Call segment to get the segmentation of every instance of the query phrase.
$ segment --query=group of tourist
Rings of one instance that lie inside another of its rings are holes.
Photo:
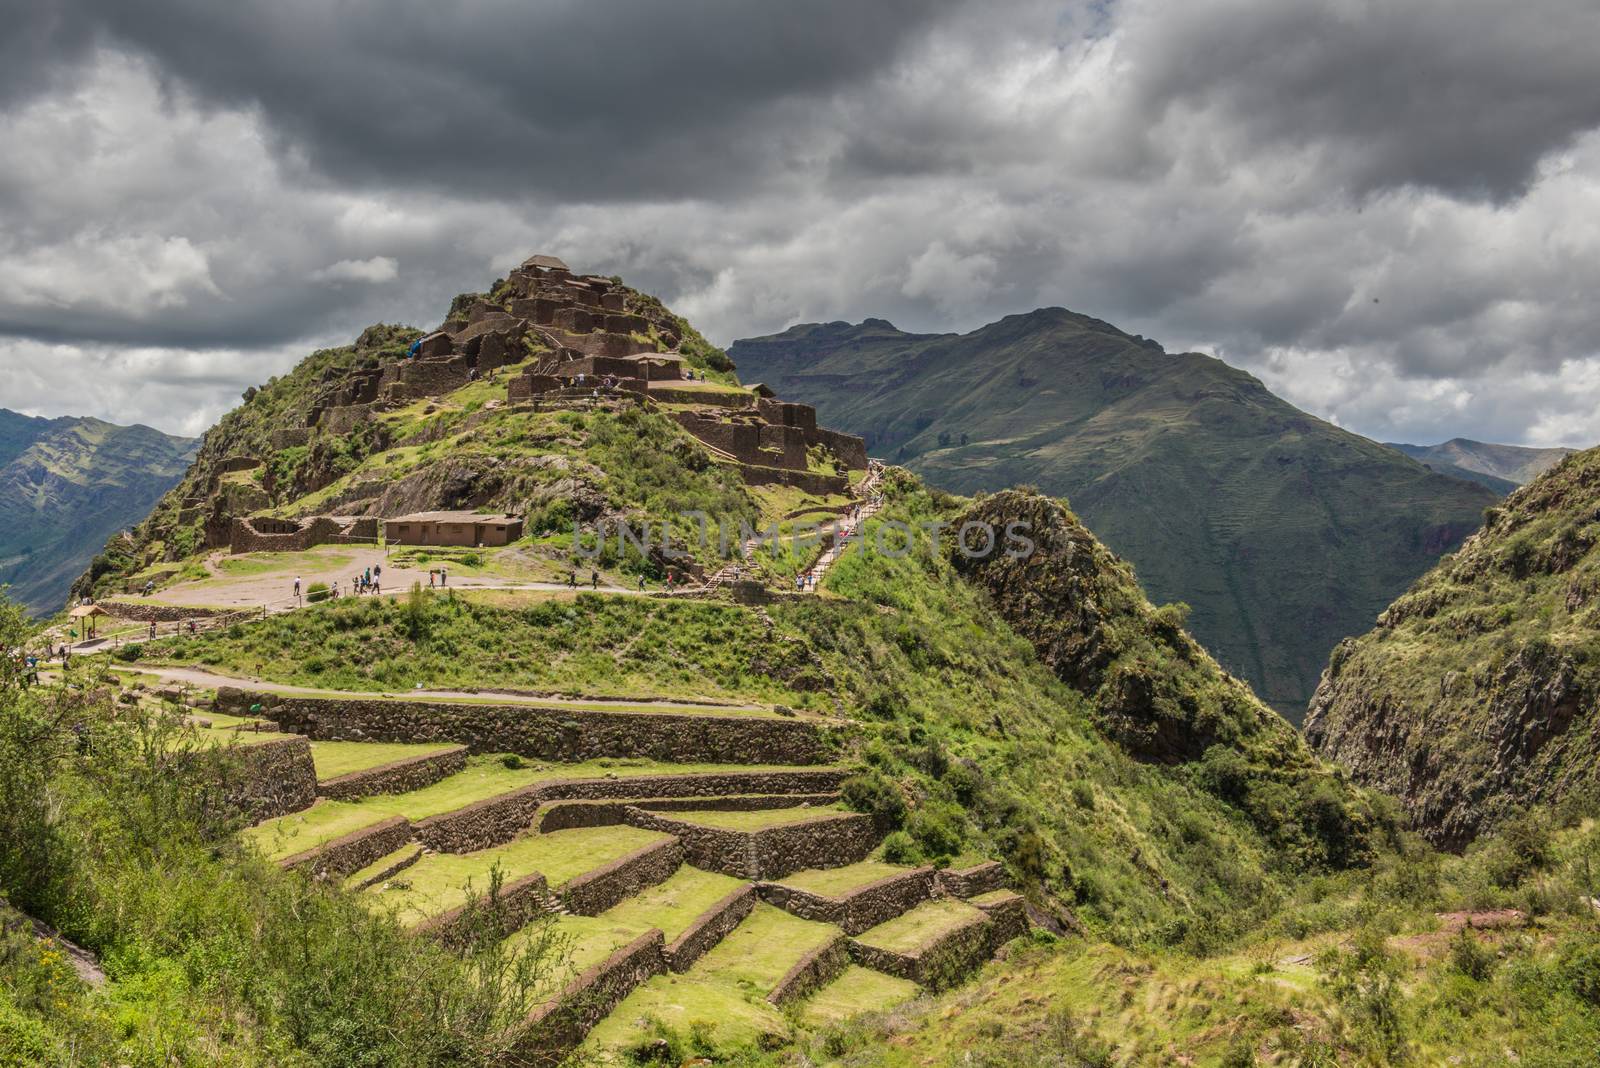
[[[568,588],[576,588],[579,584],[577,569],[573,568],[569,570]],[[598,589],[599,579],[599,572],[595,569],[591,569],[590,581],[592,589]]]

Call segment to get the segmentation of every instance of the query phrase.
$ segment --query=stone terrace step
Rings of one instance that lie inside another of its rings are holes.
[[[839,867],[863,860],[879,841],[872,819],[866,815],[833,810],[784,809],[763,811],[696,811],[661,813],[630,806],[627,817],[632,825],[677,836],[683,843],[687,860],[696,866],[746,879],[775,879],[802,868]]]
[[[557,799],[654,797],[664,794],[716,797],[752,793],[809,793],[836,789],[846,773],[838,769],[803,767],[745,767],[663,764],[644,761],[509,767],[501,760],[475,757],[463,771],[420,790],[368,797],[356,802],[321,800],[310,808],[258,824],[244,836],[281,865],[342,873],[352,872],[399,846],[394,841],[375,852],[366,837],[386,830],[386,822],[400,816],[407,826],[401,840],[415,837],[438,851],[465,852],[510,840],[529,826],[541,805]]]
[[[836,928],[799,919],[766,905],[757,905],[755,911],[685,973],[656,976],[634,991],[593,1031],[585,1048],[594,1051],[623,1049],[647,1036],[650,1019],[658,1019],[684,1033],[693,1019],[716,1022],[718,1041],[753,1042],[763,1033],[788,1033],[789,1024],[772,998],[806,963],[825,958],[832,946],[842,948],[842,934]]]
[[[827,726],[811,718],[787,717],[760,710],[659,710],[646,706],[604,709],[470,701],[426,701],[384,698],[263,695],[272,717],[284,732],[303,734],[317,741],[353,740],[398,743],[464,743],[474,753],[513,752],[530,759],[577,762],[607,757],[633,757],[680,762],[816,764],[826,760],[830,751]]]
[[[669,837],[629,827],[614,827],[576,830],[524,837],[494,848],[466,854],[429,853],[386,887],[367,890],[370,902],[377,908],[393,908],[402,923],[413,927],[451,912],[466,902],[468,883],[480,892],[487,892],[492,869],[498,866],[507,886],[535,874],[542,875],[549,890],[556,892],[643,849],[672,841]],[[666,874],[677,867],[675,856]]]
[[[994,924],[983,910],[955,898],[944,898],[927,903],[850,939],[850,954],[856,963],[935,989],[943,989],[961,980],[990,954]]]
[[[421,846],[409,842],[399,848],[379,858],[369,865],[346,877],[344,884],[348,889],[359,891],[387,880],[414,864],[424,853]]]
[[[914,999],[919,994],[919,988],[914,982],[851,963],[839,976],[820,988],[805,1001],[800,1013],[801,1020],[811,1026],[818,1027],[836,1024],[859,1014],[888,1012]]]
[[[840,796],[837,792],[807,794],[748,794],[713,797],[644,798],[629,800],[578,800],[549,802],[540,807],[533,821],[534,828],[541,831],[551,831],[583,826],[603,826],[626,822],[626,808],[635,807],[656,812],[711,809],[736,810],[785,809],[802,806],[823,807],[834,805]]]
[[[349,800],[380,793],[404,793],[428,786],[465,769],[467,753],[465,746],[442,744],[407,745],[320,741],[311,743],[312,756],[317,768],[319,796]]]
[[[802,871],[772,882],[757,885],[763,900],[803,918],[833,923],[850,935],[860,934],[905,913],[930,899],[936,891],[936,872],[932,867],[908,868],[875,861],[865,861],[839,868]]]

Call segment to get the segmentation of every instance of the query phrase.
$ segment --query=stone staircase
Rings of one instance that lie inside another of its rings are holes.
[[[593,712],[630,722],[581,724],[582,710],[564,709],[566,741],[491,727],[504,710],[478,703],[452,708],[388,704],[383,716],[355,697],[269,708],[282,727],[305,734],[317,784],[315,803],[258,823],[245,837],[280,865],[343,883],[423,936],[456,943],[476,929],[467,886],[482,894],[499,873],[498,920],[509,930],[553,922],[568,947],[568,964],[515,1035],[517,1063],[556,1063],[582,1045],[587,1064],[648,1043],[654,1019],[686,1030],[692,1020],[719,1020],[718,1042],[772,1044],[806,1018],[824,1022],[854,1007],[890,1009],[919,991],[958,984],[1006,941],[1027,929],[1021,898],[1005,889],[998,862],[955,870],[890,864],[877,857],[882,836],[869,817],[841,808],[838,790],[848,771],[828,763],[835,722],[749,711]],[[746,764],[727,759],[731,718],[747,750],[796,757],[783,764]],[[640,753],[641,736],[654,737],[659,753]],[[686,721],[664,736],[660,720]],[[531,927],[510,935],[513,941],[533,938]],[[466,708],[477,731],[461,729]]]

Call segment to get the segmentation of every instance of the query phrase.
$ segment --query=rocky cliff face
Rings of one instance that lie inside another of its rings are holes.
[[[1400,796],[1414,825],[1438,844],[1458,848],[1520,807],[1579,797],[1600,789],[1600,552],[1600,449],[1574,454],[1489,512],[1485,527],[1380,615],[1377,628],[1336,648],[1309,710],[1305,736],[1322,754],[1344,765],[1360,780]]]

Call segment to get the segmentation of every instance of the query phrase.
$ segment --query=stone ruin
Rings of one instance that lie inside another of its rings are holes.
[[[671,414],[692,435],[738,467],[748,482],[790,484],[817,493],[844,493],[848,479],[809,471],[808,452],[812,446],[824,446],[850,470],[864,470],[868,462],[864,442],[858,437],[818,427],[813,406],[778,400],[769,388],[757,385],[744,394],[703,392],[674,386],[684,378],[682,357],[673,351],[680,342],[675,325],[624,311],[626,291],[606,277],[577,276],[555,257],[533,256],[507,279],[512,296],[503,309],[475,302],[457,338],[484,324],[525,323],[555,345],[551,359],[509,381],[508,403],[575,400],[609,378],[612,389],[683,407]],[[653,328],[663,347],[642,340]]]

